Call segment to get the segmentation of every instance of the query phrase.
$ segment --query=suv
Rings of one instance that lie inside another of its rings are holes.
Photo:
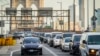
[[[26,37],[28,38],[24,38],[23,42],[20,44],[22,44],[21,47],[21,55],[30,54],[36,53],[42,55],[42,45],[38,37]]]
[[[80,51],[80,55],[83,56],[96,56],[100,48],[100,32],[87,32],[89,33],[84,33],[83,32],[82,37],[80,41],[80,48],[79,46]]]
[[[74,34],[71,39],[70,42],[69,46],[70,52],[68,53],[73,54],[77,54],[78,53],[79,55],[79,45],[81,37],[81,34]]]
[[[62,32],[52,32],[52,36],[51,36],[49,44],[51,48],[52,46],[53,48],[54,43],[53,45],[53,40],[56,35],[58,34],[62,34]]]

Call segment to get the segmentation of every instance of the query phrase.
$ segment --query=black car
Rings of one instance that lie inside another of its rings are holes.
[[[72,37],[72,38],[69,45],[70,52],[69,53],[74,55],[75,54],[79,54],[79,48],[81,36],[81,34],[74,34]]]
[[[30,37],[28,38],[24,38],[23,42],[20,44],[22,44],[21,49],[21,55],[30,54],[36,54],[36,53],[40,55],[42,55],[42,46],[39,38],[37,37]]]
[[[20,39],[22,37],[21,33],[17,32],[15,33],[13,33],[13,38],[16,39]]]

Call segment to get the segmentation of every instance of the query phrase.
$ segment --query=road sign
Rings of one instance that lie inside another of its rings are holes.
[[[52,10],[54,10],[50,7],[51,8],[47,7],[44,7],[46,8],[39,8],[38,12],[38,16],[42,17],[40,16],[45,17],[51,17],[52,15]]]
[[[24,15],[32,15],[32,8],[22,8],[21,10],[21,14]]]
[[[4,20],[1,20],[0,23],[0,27],[4,27]]]
[[[6,15],[16,15],[17,12],[16,8],[6,8]]]

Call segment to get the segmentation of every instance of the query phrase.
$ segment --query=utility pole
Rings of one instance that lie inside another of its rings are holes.
[[[87,27],[88,32],[89,30],[89,0],[87,0],[87,25],[88,23]]]
[[[73,28],[75,33],[75,20],[76,22],[75,11],[76,11],[75,8],[76,10],[75,5],[75,0],[73,0]]]
[[[93,27],[93,31],[96,31],[96,21],[95,10],[95,0],[93,0],[93,13],[94,17],[92,18],[94,19],[93,22],[94,23]]]
[[[60,3],[60,7],[61,13],[61,20],[62,22],[62,0],[61,1],[61,2],[58,2],[56,3]],[[62,24],[61,26],[61,31],[62,29]]]

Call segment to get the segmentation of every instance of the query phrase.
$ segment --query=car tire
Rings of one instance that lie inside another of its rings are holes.
[[[43,55],[42,50],[39,54],[39,55]]]
[[[21,56],[25,55],[23,54],[25,53],[21,52]]]

